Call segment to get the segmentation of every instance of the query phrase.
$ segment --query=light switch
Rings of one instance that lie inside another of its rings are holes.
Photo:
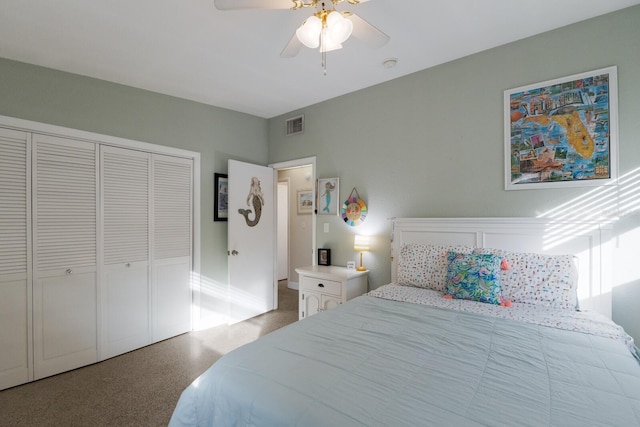
[[[326,223],[323,224],[324,228],[324,233],[329,233],[329,223],[324,222]]]

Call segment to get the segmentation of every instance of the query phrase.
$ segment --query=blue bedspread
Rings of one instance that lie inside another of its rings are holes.
[[[170,422],[171,426],[430,426],[640,426],[640,366],[623,342],[605,337],[505,319],[365,296],[361,296],[333,310],[315,315],[267,335],[224,356],[183,392]]]

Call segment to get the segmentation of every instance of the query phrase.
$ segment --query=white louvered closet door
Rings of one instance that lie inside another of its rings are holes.
[[[33,313],[34,355],[34,377],[38,379],[97,361],[97,308],[96,289],[97,251],[97,150],[95,144],[33,133],[33,206],[34,268]]]
[[[153,154],[152,159],[152,195],[153,241],[152,314],[152,338],[154,342],[189,331],[191,327],[191,302],[192,302],[190,273],[192,269],[192,205],[193,161],[189,159],[178,158]]]
[[[30,312],[31,312],[30,269],[31,258],[30,241],[31,236],[30,211],[31,196],[30,187],[30,151],[29,136],[24,132],[0,128],[0,390],[27,382],[31,379],[30,367],[31,337]]]
[[[105,146],[101,146],[100,166],[102,195],[102,230],[103,242],[101,296],[102,319],[101,332],[102,347],[101,359],[112,357],[146,345],[151,343],[150,324],[150,247],[150,208],[149,204],[150,182],[150,154],[134,150]]]

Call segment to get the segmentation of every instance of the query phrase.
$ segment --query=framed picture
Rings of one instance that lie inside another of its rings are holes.
[[[331,253],[330,249],[318,249],[318,265],[328,266],[331,265],[331,261],[330,257]]]
[[[318,215],[338,215],[339,195],[339,178],[325,178],[317,180],[317,190],[316,192],[317,196],[316,207]]]
[[[214,173],[214,221],[228,221],[228,179],[227,174]]]
[[[616,183],[617,175],[618,114],[617,107],[617,67],[610,67],[504,91],[505,175],[505,190],[534,189],[573,186],[590,186]]]
[[[313,191],[310,189],[306,190],[297,190],[297,214],[311,214],[313,211]]]

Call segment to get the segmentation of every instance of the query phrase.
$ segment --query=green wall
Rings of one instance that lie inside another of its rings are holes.
[[[317,177],[340,177],[340,201],[345,200],[354,186],[369,206],[367,220],[357,228],[348,227],[337,217],[318,216],[317,245],[332,249],[332,262],[343,265],[358,258],[352,249],[354,232],[375,235],[373,251],[364,255],[364,264],[371,269],[370,280],[373,288],[390,281],[389,242],[391,217],[474,217],[537,216],[591,191],[594,187],[515,191],[505,191],[503,173],[503,90],[614,65],[618,66],[619,98],[619,166],[621,175],[640,168],[640,79],[640,50],[636,47],[640,36],[640,7],[634,7],[486,51],[277,117],[269,120],[269,161],[274,162],[313,155],[317,155]],[[636,314],[640,296],[640,273],[630,271],[629,261],[640,254],[640,214],[636,208],[614,223],[615,269],[614,316],[631,334],[640,339],[640,313]],[[305,114],[305,134],[286,138],[283,134],[285,119],[301,113]],[[628,191],[640,189],[640,178],[625,186]],[[594,213],[586,210],[570,212],[578,218]],[[617,205],[600,207],[614,214],[620,211]],[[330,223],[330,233],[323,233],[323,223]]]
[[[216,322],[226,311],[226,303],[219,298],[220,292],[226,292],[227,280],[227,222],[213,222],[213,172],[227,173],[227,159],[233,159],[266,165],[268,157],[268,125],[266,119],[103,81],[21,63],[0,58],[0,115],[7,116],[189,150],[201,153],[201,261],[203,317]]]
[[[391,217],[535,216],[591,191],[588,187],[506,192],[503,188],[503,90],[617,64],[619,80],[620,142],[620,174],[628,174],[640,167],[640,80],[640,55],[636,45],[640,37],[640,6],[627,9],[496,48],[268,120],[120,85],[7,60],[0,58],[0,115],[19,118],[201,152],[202,273],[207,290],[205,305],[215,311],[217,288],[224,289],[227,281],[226,223],[212,222],[213,172],[225,172],[230,158],[262,165],[317,155],[317,177],[340,177],[340,200],[344,200],[355,186],[370,208],[366,222],[357,229],[348,228],[338,217],[318,216],[317,245],[332,248],[332,261],[339,265],[358,258],[351,248],[354,231],[375,235],[372,252],[364,255],[365,265],[371,269],[372,288],[386,283],[390,280],[389,239]],[[623,212],[623,216],[614,223],[614,249],[615,261],[614,318],[640,341],[640,316],[637,309],[640,298],[640,275],[634,269],[640,249],[640,215],[637,209]],[[283,119],[305,113],[305,134],[285,138]],[[640,185],[636,178],[625,185],[631,197]],[[619,212],[618,206],[602,206],[609,212]],[[330,233],[323,233],[324,222],[329,223]],[[575,211],[577,218],[588,212]]]

